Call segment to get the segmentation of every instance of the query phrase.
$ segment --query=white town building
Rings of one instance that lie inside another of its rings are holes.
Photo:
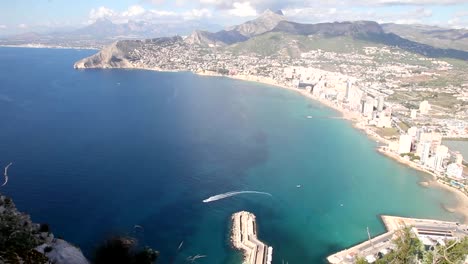
[[[452,163],[448,165],[446,173],[448,177],[460,179],[463,179],[463,166],[459,164],[453,163]]]

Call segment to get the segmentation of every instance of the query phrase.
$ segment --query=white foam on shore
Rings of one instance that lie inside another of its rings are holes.
[[[232,191],[234,192],[229,192],[212,196],[202,201],[205,203],[211,202],[223,199],[241,194],[260,194],[265,195],[272,196],[271,194],[266,192],[252,191]]]

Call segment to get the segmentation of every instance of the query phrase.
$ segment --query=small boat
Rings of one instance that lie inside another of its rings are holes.
[[[313,117],[309,115],[310,116],[307,116],[308,119],[312,119]]]
[[[297,188],[301,188],[301,185],[296,185]]]

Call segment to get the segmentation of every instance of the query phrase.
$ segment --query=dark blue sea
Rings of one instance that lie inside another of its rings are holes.
[[[80,247],[91,258],[95,245],[107,237],[120,234],[138,236],[141,245],[148,245],[161,251],[161,263],[186,263],[186,258],[198,254],[207,255],[196,263],[240,263],[241,255],[229,246],[230,215],[236,211],[247,210],[256,213],[260,239],[274,247],[274,263],[322,263],[328,254],[359,242],[367,237],[366,226],[373,236],[385,231],[378,215],[385,214],[458,220],[459,216],[443,211],[442,204],[453,205],[454,201],[449,194],[440,190],[424,188],[417,183],[425,176],[376,153],[375,144],[344,120],[328,118],[339,114],[293,92],[269,86],[217,77],[203,77],[188,73],[164,73],[136,70],[73,70],[73,63],[95,51],[0,48],[0,167],[13,162],[9,170],[10,180],[0,192],[12,197],[20,210],[31,214],[33,221],[50,224],[55,235],[64,238]],[[273,195],[243,194],[209,203],[201,202],[210,196],[227,192],[246,190],[267,192]],[[176,251],[183,240],[182,249]]]

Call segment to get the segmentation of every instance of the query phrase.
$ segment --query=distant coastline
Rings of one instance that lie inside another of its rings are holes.
[[[63,49],[82,50],[94,50],[99,51],[100,49],[96,47],[72,47],[49,45],[45,45],[39,44],[37,45],[33,44],[15,45],[1,45],[0,43],[0,48],[22,48],[41,49]]]

